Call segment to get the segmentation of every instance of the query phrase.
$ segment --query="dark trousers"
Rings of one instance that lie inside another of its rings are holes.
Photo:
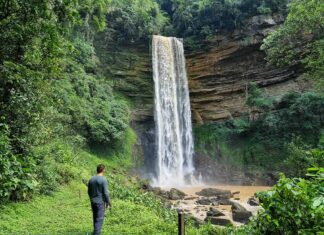
[[[93,224],[94,228],[93,235],[99,235],[101,234],[101,230],[104,219],[105,209],[105,204],[103,203],[99,204],[95,203],[91,203],[91,205],[93,213]]]

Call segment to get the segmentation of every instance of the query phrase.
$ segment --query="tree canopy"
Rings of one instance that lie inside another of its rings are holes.
[[[279,66],[292,65],[300,63],[304,64],[307,70],[307,77],[314,78],[319,81],[319,88],[323,89],[324,63],[324,18],[323,14],[324,10],[324,6],[320,0],[293,0],[289,5],[289,14],[284,24],[266,38],[261,48],[266,51],[267,55],[266,59],[271,63]]]

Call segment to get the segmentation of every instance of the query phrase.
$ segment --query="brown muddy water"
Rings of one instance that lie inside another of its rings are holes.
[[[175,208],[184,210],[188,214],[190,214],[199,220],[203,221],[206,217],[206,213],[211,207],[215,208],[219,210],[226,215],[219,218],[226,218],[231,220],[234,225],[242,225],[242,223],[237,222],[233,221],[232,217],[231,206],[229,205],[200,205],[195,202],[201,197],[195,194],[205,188],[213,188],[230,190],[235,195],[230,200],[238,202],[248,210],[252,212],[252,214],[256,214],[261,207],[259,206],[252,206],[247,203],[248,199],[253,196],[256,192],[268,190],[272,188],[268,186],[248,186],[226,185],[216,185],[210,186],[196,186],[180,187],[176,188],[187,194],[185,198],[181,200],[174,201]]]

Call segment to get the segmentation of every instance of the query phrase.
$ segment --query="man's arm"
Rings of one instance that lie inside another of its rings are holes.
[[[87,188],[88,196],[91,197],[90,190],[90,179],[87,184]]]
[[[112,207],[111,201],[109,195],[108,186],[108,182],[106,178],[103,187],[104,191],[103,195],[104,193],[104,199],[106,204],[106,208],[108,206]]]

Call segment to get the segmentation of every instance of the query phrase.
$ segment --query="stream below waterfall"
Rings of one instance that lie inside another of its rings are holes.
[[[223,216],[219,216],[216,218],[228,220],[234,225],[238,226],[243,224],[243,223],[233,220],[231,205],[221,205],[217,203],[213,204],[204,205],[197,203],[198,200],[203,199],[207,197],[197,195],[196,193],[202,190],[207,188],[211,188],[225,190],[230,190],[233,195],[234,196],[228,200],[238,203],[244,207],[248,211],[250,211],[254,216],[261,207],[262,206],[253,206],[248,203],[248,200],[257,192],[269,190],[272,188],[268,186],[250,186],[228,185],[214,185],[210,186],[200,186],[180,187],[176,188],[186,194],[185,198],[178,200],[172,200],[173,207],[177,209],[182,209],[186,214],[190,214],[199,221],[204,221],[207,216],[207,212],[212,208],[216,209],[223,213]]]

